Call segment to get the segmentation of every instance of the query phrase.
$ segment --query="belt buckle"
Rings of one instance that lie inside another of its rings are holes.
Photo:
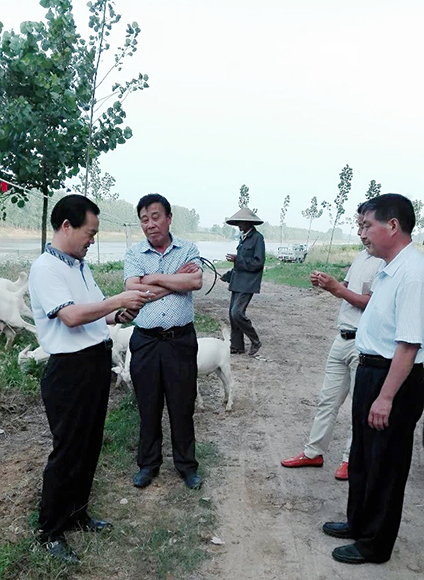
[[[359,356],[359,364],[361,365],[365,364],[365,358],[364,354],[360,353]]]
[[[110,338],[103,340],[104,348],[107,350],[111,350],[113,346],[113,340]]]
[[[170,340],[175,338],[175,331],[171,329],[169,329],[164,331],[163,330],[162,337],[165,340]]]

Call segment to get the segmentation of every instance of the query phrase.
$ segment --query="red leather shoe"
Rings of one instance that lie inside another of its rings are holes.
[[[310,466],[311,467],[322,467],[324,460],[322,455],[318,455],[317,457],[311,459],[305,456],[306,455],[302,452],[296,456],[281,460],[281,465],[285,467],[293,468]]]
[[[335,478],[338,480],[348,480],[348,462],[342,461],[342,462],[335,472]]]

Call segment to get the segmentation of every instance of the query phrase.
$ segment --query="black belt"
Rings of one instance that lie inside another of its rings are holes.
[[[58,353],[51,355],[53,357],[58,356],[58,357],[75,355],[82,354],[90,352],[97,351],[111,350],[113,346],[113,340],[110,338],[106,339],[99,343],[81,350],[67,353]]]
[[[113,340],[110,338],[102,341],[102,342],[92,346],[86,348],[81,350],[80,352],[87,352],[97,350],[111,350],[113,346]]]
[[[359,364],[365,366],[380,368],[389,368],[391,364],[392,360],[391,359],[387,359],[381,356],[377,355],[369,355],[359,353]]]
[[[171,328],[166,330],[161,327],[157,327],[149,329],[138,327],[135,329],[143,334],[149,336],[156,338],[160,340],[169,340],[180,337],[189,333],[194,330],[194,326],[192,322],[184,326],[175,326]]]
[[[356,336],[356,331],[354,330],[340,330],[340,334],[343,339],[348,340],[354,339]]]

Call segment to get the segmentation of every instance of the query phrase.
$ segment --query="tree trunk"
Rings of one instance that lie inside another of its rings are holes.
[[[46,243],[47,224],[48,202],[49,197],[47,188],[42,187],[43,199],[42,221],[41,244],[41,252],[43,254]]]

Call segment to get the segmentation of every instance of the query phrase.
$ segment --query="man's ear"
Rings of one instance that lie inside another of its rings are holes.
[[[71,225],[70,221],[67,219],[65,219],[62,224],[61,226],[61,230],[62,228],[64,232],[65,232],[69,231],[72,226]]]
[[[393,234],[399,232],[397,231],[402,231],[401,228],[399,221],[397,218],[391,218],[387,223],[390,229],[390,232]]]

